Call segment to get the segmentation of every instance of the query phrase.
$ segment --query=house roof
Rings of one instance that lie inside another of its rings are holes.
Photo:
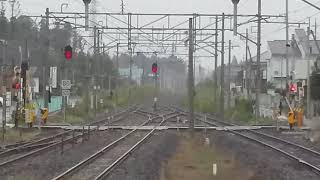
[[[261,57],[260,61],[262,62],[265,62],[271,58],[271,55],[269,51],[264,51],[266,52],[261,53],[260,59]],[[252,59],[253,62],[256,62],[257,60],[257,56],[254,56]]]
[[[286,55],[286,41],[284,40],[275,40],[273,41],[268,41],[269,51],[270,49],[271,55],[279,55],[283,56]],[[301,53],[300,49],[296,46],[292,46],[291,48],[288,48],[289,52],[288,52],[290,56],[298,56],[298,57],[302,56]]]
[[[310,53],[310,49],[308,47],[308,39],[306,31],[303,29],[295,29],[295,33],[297,40],[297,44],[301,46],[302,46],[303,49],[302,50],[306,53]],[[314,41],[312,35],[310,37],[309,43],[311,50],[311,55],[319,55],[319,52],[316,43],[320,46],[320,40]]]

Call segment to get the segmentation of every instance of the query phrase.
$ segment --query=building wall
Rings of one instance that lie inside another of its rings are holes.
[[[267,77],[268,82],[269,82],[273,83],[276,87],[277,88],[281,88],[281,79],[283,84],[282,86],[285,87],[286,75],[287,74],[286,69],[286,59],[282,56],[272,56],[271,60],[268,62]],[[303,59],[300,57],[291,57],[289,60],[289,75],[291,75],[292,70],[296,73],[293,75],[293,79],[298,80],[305,80],[307,79],[308,65],[308,61],[310,61],[310,73],[314,62],[314,60],[307,60]]]
[[[184,91],[186,88],[186,78],[187,78],[184,74],[178,73],[173,69],[160,68],[160,77],[159,75],[160,81],[159,79],[160,85],[160,89],[173,91],[174,92]]]

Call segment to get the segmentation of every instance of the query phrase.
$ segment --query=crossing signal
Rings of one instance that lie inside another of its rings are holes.
[[[69,45],[65,47],[64,52],[65,57],[67,60],[71,60],[72,59],[72,55],[73,51],[72,53],[72,47]]]
[[[158,71],[158,67],[157,63],[153,63],[152,66],[152,71],[155,75]]]
[[[290,87],[290,92],[292,93],[296,93],[297,92],[297,88],[296,84],[291,84]]]
[[[17,66],[16,67],[15,65],[14,70],[15,75],[12,82],[12,88],[16,90],[22,89],[21,88],[20,80],[21,78],[21,67]]]

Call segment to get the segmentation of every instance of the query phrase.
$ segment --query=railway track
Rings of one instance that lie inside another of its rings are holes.
[[[104,178],[110,174],[114,168],[115,168],[128,157],[140,146],[148,139],[151,137],[156,130],[154,127],[152,130],[148,131],[140,132],[136,129],[131,131],[115,141],[99,150],[94,154],[54,178],[53,180],[70,179],[90,179],[99,180]],[[151,121],[157,119],[162,119],[158,126],[160,126],[168,120],[168,119],[176,117],[179,113],[174,113],[170,112],[170,113],[160,116],[155,117],[144,122],[139,126],[145,126]]]
[[[289,158],[314,172],[320,176],[320,152],[314,150],[292,142],[285,140],[279,138],[271,135],[259,132],[255,130],[241,130],[237,131],[233,130],[229,130],[230,133],[237,135],[243,138],[259,144],[271,149]],[[213,126],[225,125],[230,126],[234,126],[234,124],[217,120],[216,118],[208,117],[209,121],[204,122]],[[197,116],[201,116],[199,113]]]
[[[77,132],[73,130],[69,130],[52,136],[40,139],[35,141],[31,141],[23,144],[18,144],[9,149],[5,149],[4,151],[0,152],[0,167],[2,167],[27,158],[31,156],[37,155],[50,149],[55,148],[62,144],[66,144],[75,143],[79,139],[81,139],[91,130],[89,129],[82,132]],[[115,120],[110,120],[114,118],[109,117],[87,124],[88,127],[95,125],[96,126],[100,124],[105,125],[111,123],[117,122],[122,120],[127,116],[125,115],[129,113],[136,109],[135,106],[126,109],[114,115]]]

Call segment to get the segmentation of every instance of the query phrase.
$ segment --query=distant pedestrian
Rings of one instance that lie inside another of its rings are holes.
[[[280,117],[282,115],[283,105],[282,106],[282,101],[280,101],[279,106],[279,111]]]
[[[113,91],[110,91],[110,96],[109,94],[110,99],[113,99],[113,94],[114,96]]]
[[[253,115],[254,114],[255,114],[256,107],[255,106],[255,100],[252,100],[252,105],[251,103],[252,111],[251,109]]]

